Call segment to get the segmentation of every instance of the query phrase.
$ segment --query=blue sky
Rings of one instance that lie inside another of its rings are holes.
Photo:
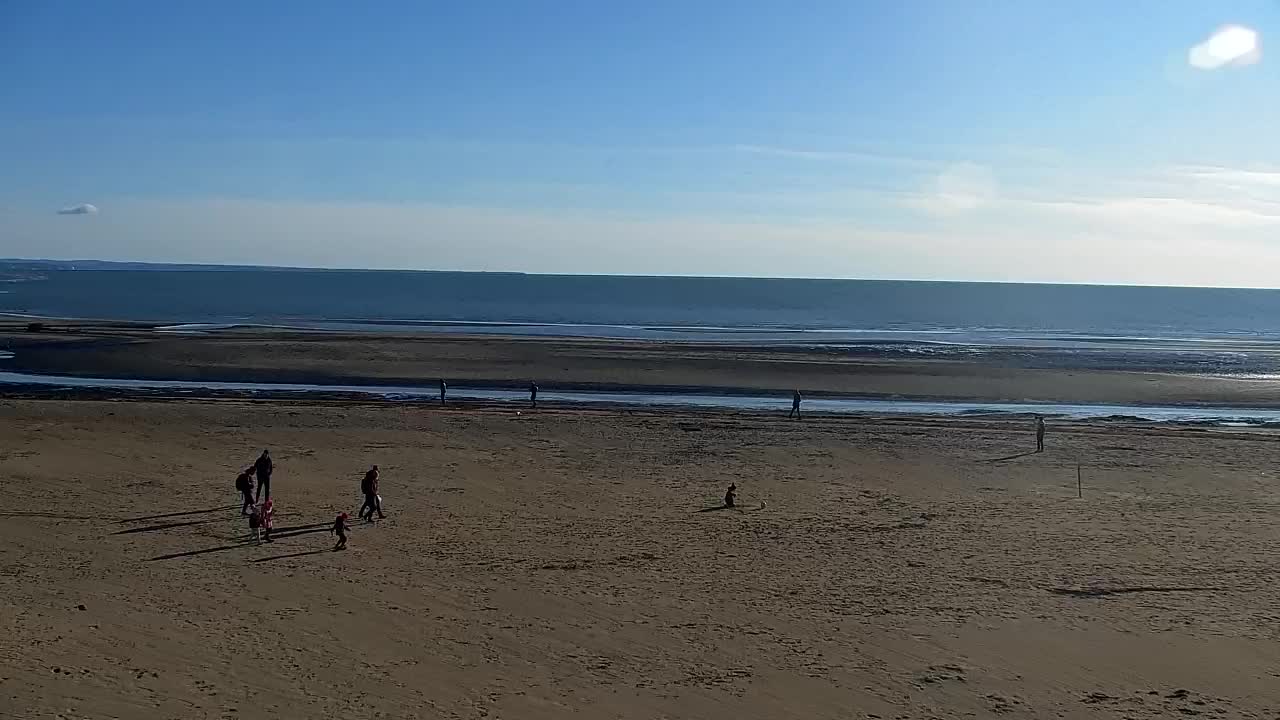
[[[1280,3],[1270,0],[1198,2],[707,2],[655,2],[624,8],[605,3],[249,3],[53,2],[0,4],[0,255],[365,267],[683,274],[866,277],[1271,286],[1280,280],[1280,147],[1269,130],[1280,116],[1280,84],[1266,42],[1280,26]],[[1257,31],[1262,52],[1215,69],[1192,67],[1190,49],[1231,23]],[[59,215],[56,210],[87,201],[97,214]]]

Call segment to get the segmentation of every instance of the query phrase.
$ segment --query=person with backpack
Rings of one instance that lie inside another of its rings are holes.
[[[378,494],[379,470],[377,465],[373,465],[363,478],[361,484],[361,490],[364,496],[364,501],[358,514],[362,520],[373,521],[373,512],[377,512],[380,519],[385,518],[380,505],[380,498]]]
[[[254,495],[254,484],[253,477],[254,469],[251,467],[242,471],[237,477],[235,483],[235,489],[242,495],[243,501],[241,514],[245,516],[249,514],[249,509],[255,504]]]

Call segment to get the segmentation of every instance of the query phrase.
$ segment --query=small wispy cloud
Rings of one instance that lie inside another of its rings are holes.
[[[1230,189],[1242,189],[1249,186],[1265,188],[1273,188],[1280,187],[1280,169],[1246,169],[1212,166],[1191,166],[1178,169],[1179,174],[1186,179],[1208,182],[1220,183]]]
[[[1103,199],[1035,202],[1032,206],[1108,224],[1115,228],[1126,228],[1131,231],[1171,226],[1229,229],[1270,227],[1280,226],[1280,211],[1262,204],[1239,202],[1231,203],[1184,197],[1124,197]]]
[[[905,193],[899,200],[904,206],[933,215],[947,216],[960,214],[990,206],[1000,200],[999,185],[993,172],[988,166],[965,162],[947,166],[936,174],[923,178],[923,185],[917,193]]]
[[[1258,34],[1255,30],[1237,25],[1230,25],[1217,30],[1205,40],[1191,48],[1188,54],[1188,62],[1192,67],[1203,70],[1212,70],[1224,67],[1250,65],[1259,62],[1261,58],[1261,51],[1258,41]]]
[[[84,203],[62,208],[56,212],[60,215],[84,215],[97,214],[99,210],[95,205],[87,203]]]

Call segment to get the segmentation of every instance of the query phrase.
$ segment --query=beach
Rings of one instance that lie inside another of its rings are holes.
[[[157,332],[152,326],[52,321],[44,333],[25,333],[25,322],[0,323],[0,345],[15,355],[0,362],[0,371],[82,377],[340,385],[370,384],[433,387],[442,377],[455,386],[521,389],[536,380],[544,390],[582,391],[777,394],[784,409],[794,388],[812,397],[826,396],[900,400],[1195,405],[1274,407],[1280,404],[1280,375],[1268,373],[1280,367],[1280,358],[1247,345],[1239,350],[1252,356],[1253,376],[1223,375],[1200,365],[1177,365],[1184,353],[1120,351],[1093,354],[1021,348],[927,355],[862,348],[786,347],[715,343],[634,341],[559,337],[513,337],[415,332],[308,332],[243,327],[192,334]]]
[[[1269,717],[1280,704],[1276,543],[1280,539],[1271,432],[1127,424],[1051,423],[1043,455],[1026,421],[816,418],[790,423],[781,414],[409,404],[325,401],[7,399],[0,404],[0,489],[12,500],[0,524],[5,582],[0,588],[0,715],[43,718],[582,717],[655,718]],[[275,456],[276,542],[247,545],[232,480],[265,447]],[[354,521],[349,550],[334,553],[328,529],[338,511],[356,512],[360,475],[376,462],[388,518],[372,526]],[[714,510],[730,482],[738,486],[737,508]]]

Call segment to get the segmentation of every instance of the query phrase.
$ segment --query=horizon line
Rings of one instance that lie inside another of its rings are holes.
[[[553,277],[683,278],[692,279],[793,280],[823,282],[871,282],[992,285],[1026,285],[1084,287],[1117,287],[1167,289],[1205,289],[1277,291],[1280,287],[1205,285],[1178,285],[1076,281],[938,279],[901,277],[891,278],[743,275],[669,274],[606,272],[535,272],[515,270],[461,270],[457,269],[328,267],[297,265],[263,265],[236,263],[111,260],[84,258],[66,260],[49,258],[0,258],[0,264],[15,263],[44,263],[54,265],[74,265],[78,263],[112,266],[143,266],[157,270],[185,271],[216,270],[327,272],[434,273],[517,275]]]

